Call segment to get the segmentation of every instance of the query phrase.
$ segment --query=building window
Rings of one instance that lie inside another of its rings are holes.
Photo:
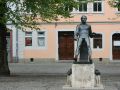
[[[74,10],[78,12],[84,12],[82,13],[89,11],[87,10],[88,6],[88,3],[84,0],[77,0],[78,4],[79,3],[77,8]]]
[[[102,12],[102,0],[96,0],[98,1],[94,1],[93,4],[93,11],[96,12]]]
[[[67,11],[72,12],[73,10],[73,6],[71,5],[65,5],[65,11]]]
[[[120,2],[119,0],[116,4],[117,7],[117,11],[120,12]]]
[[[79,5],[78,10],[81,12],[87,12],[87,3],[83,2],[82,1]]]
[[[25,32],[25,46],[32,46],[32,32]]]
[[[119,13],[120,12],[120,8],[118,8]]]
[[[45,32],[41,31],[42,32],[37,32],[38,37],[37,40],[38,38],[37,42],[39,47],[44,47],[45,45]]]
[[[96,34],[93,39],[93,48],[95,49],[99,48],[100,50],[103,46],[102,45],[102,35],[100,34]]]

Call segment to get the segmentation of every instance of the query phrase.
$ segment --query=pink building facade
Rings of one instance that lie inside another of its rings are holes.
[[[70,18],[64,19],[66,18],[61,18],[57,21],[49,23],[47,23],[39,22],[38,25],[41,29],[40,31],[38,30],[29,30],[25,32],[20,30],[18,32],[16,31],[12,32],[15,34],[18,33],[18,36],[15,35],[18,40],[18,51],[14,50],[13,55],[13,57],[16,57],[16,54],[18,57],[20,62],[23,61],[27,61],[31,59],[32,58],[35,60],[52,60],[56,61],[69,60],[73,60],[75,50],[76,46],[76,41],[74,41],[74,32],[76,29],[76,25],[80,23],[80,18],[82,15],[86,15],[88,19],[88,23],[91,25],[92,29],[92,31],[98,33],[95,37],[90,39],[91,43],[92,54],[92,58],[102,58],[106,60],[106,59],[112,61],[119,61],[120,59],[120,21],[119,14],[120,12],[118,8],[113,8],[108,5],[108,0],[98,0],[93,3],[94,2],[90,2],[86,4],[83,1],[83,4],[76,9],[73,8],[71,14],[73,17],[74,18]],[[13,44],[15,45],[15,40],[13,40]]]

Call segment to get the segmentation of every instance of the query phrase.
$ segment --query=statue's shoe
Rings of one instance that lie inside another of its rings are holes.
[[[77,62],[77,58],[75,56],[74,61]]]

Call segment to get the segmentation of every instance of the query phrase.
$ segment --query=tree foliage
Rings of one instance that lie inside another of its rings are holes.
[[[114,7],[115,8],[120,8],[120,0],[109,0],[108,2],[110,6]]]
[[[10,23],[11,24],[15,25],[18,28],[30,27],[31,28],[36,28],[36,23],[38,20],[38,19],[42,21],[49,21],[49,22],[53,20],[57,20],[59,16],[67,18],[67,17],[71,17],[70,15],[70,11],[65,10],[66,5],[67,6],[71,6],[76,8],[78,4],[82,1],[92,1],[90,0],[77,0],[79,2],[76,2],[76,0],[4,0],[0,0],[0,75],[10,75],[10,71],[8,66],[7,53],[7,47],[6,49],[7,42],[6,37],[7,33],[6,24]]]
[[[57,20],[58,16],[69,17],[70,17],[70,12],[65,10],[65,5],[73,5],[71,6],[76,7],[76,2],[73,0],[0,0],[0,4],[3,3],[5,6],[4,7],[0,5],[0,10],[1,12],[2,10],[5,15],[5,17],[0,20],[0,22],[6,22],[11,23],[18,27],[25,26],[31,27],[32,24],[33,26],[36,22],[38,18],[39,19],[43,21],[46,21]],[[5,7],[7,8],[4,8]]]
[[[70,12],[65,10],[65,6],[68,5],[66,6],[71,6],[75,8],[76,8],[78,3],[79,2],[82,1],[95,1],[93,0],[77,0],[78,1],[77,3],[76,0],[4,0],[0,0],[0,7],[0,11],[3,11],[4,17],[5,18],[0,19],[0,22],[4,23],[9,22],[7,23],[11,23],[18,27],[24,26],[31,27],[32,29],[32,25],[36,25],[35,24],[38,18],[39,19],[43,21],[47,21],[56,20],[58,19],[58,16],[64,17],[67,18],[65,17],[70,17]],[[2,5],[1,4],[4,4],[4,6]]]

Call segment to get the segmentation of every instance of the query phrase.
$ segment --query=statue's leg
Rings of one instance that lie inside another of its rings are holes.
[[[90,44],[90,40],[91,39],[87,38],[85,40],[87,44],[88,50],[89,59],[91,59],[92,52],[91,49]]]
[[[77,42],[77,47],[75,53],[75,58],[77,59],[80,53],[80,46],[82,41],[81,37]]]

